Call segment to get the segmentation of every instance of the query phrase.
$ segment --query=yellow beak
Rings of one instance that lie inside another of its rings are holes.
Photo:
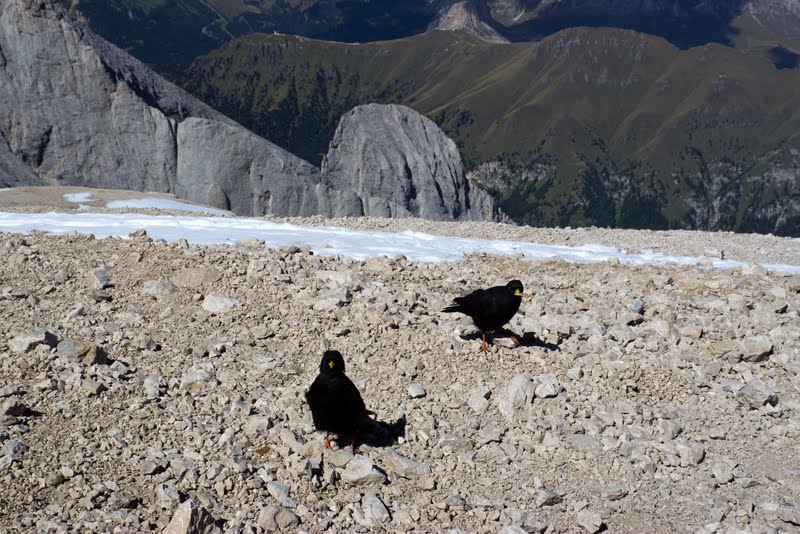
[[[328,366],[329,364],[329,368],[333,368],[335,364],[334,361],[329,361]]]

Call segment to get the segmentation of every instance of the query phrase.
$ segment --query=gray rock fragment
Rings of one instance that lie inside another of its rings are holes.
[[[526,374],[520,373],[515,376],[507,388],[503,393],[499,401],[499,409],[507,419],[512,420],[518,416],[518,411],[531,404],[535,396],[535,385]]]
[[[406,479],[414,479],[429,475],[432,473],[431,467],[421,462],[403,457],[398,452],[388,448],[383,456],[383,463],[388,471]]]
[[[212,313],[222,313],[241,304],[239,300],[231,298],[221,293],[213,292],[206,295],[203,301],[202,307],[203,309]]]
[[[17,353],[27,352],[40,344],[44,344],[50,347],[55,347],[58,341],[55,335],[50,330],[38,328],[34,328],[28,330],[14,333],[12,338],[7,343],[10,350]]]
[[[411,398],[420,398],[425,397],[426,393],[425,388],[419,383],[414,382],[407,387],[408,393]]]
[[[178,287],[174,283],[169,280],[159,279],[161,280],[148,280],[143,283],[143,288],[142,292],[157,299],[161,299],[179,291]]]
[[[549,398],[556,397],[561,389],[561,387],[555,374],[553,373],[547,373],[536,376],[539,383],[535,388],[535,396],[539,398]]]
[[[79,363],[83,365],[104,365],[108,363],[108,356],[104,348],[91,343],[81,341],[64,339],[57,344],[57,353],[59,357],[65,359],[66,361]]]
[[[173,284],[181,288],[196,289],[208,284],[212,284],[218,281],[222,278],[222,273],[214,268],[204,267],[186,269],[171,279]]]
[[[778,394],[770,388],[767,384],[755,376],[737,392],[735,396],[741,403],[746,405],[753,409],[757,409],[767,404],[775,406],[778,402]]]
[[[712,474],[717,482],[721,484],[725,484],[734,481],[734,476],[732,468],[725,462],[721,461],[713,463],[711,470]]]
[[[761,336],[754,337],[748,338],[742,342],[742,357],[744,361],[753,362],[760,362],[768,358],[773,352],[774,345],[768,338]]]
[[[164,530],[162,534],[217,534],[222,531],[215,524],[214,518],[204,509],[196,504],[193,500],[190,499],[179,505],[170,522]]]
[[[360,507],[356,507],[353,513],[353,517],[357,523],[367,528],[378,529],[382,527],[392,519],[388,510],[379,497],[371,494],[363,497]]]
[[[546,488],[540,488],[537,492],[535,496],[534,501],[536,507],[540,508],[546,506],[552,506],[559,503],[563,501],[563,497],[559,494],[553,491]]]
[[[386,480],[386,476],[375,469],[374,465],[369,459],[362,455],[358,454],[347,464],[346,468],[342,471],[341,478],[344,482],[355,486],[378,485],[383,484]]]
[[[90,289],[95,290],[102,290],[110,286],[110,279],[108,274],[106,270],[101,268],[97,268],[90,271],[87,275],[88,285]]]
[[[597,532],[602,528],[603,522],[601,515],[596,511],[589,509],[584,509],[577,514],[577,525],[589,533],[593,534]]]
[[[591,436],[584,434],[574,434],[567,437],[568,443],[577,451],[585,453],[589,453],[599,451],[601,448],[601,442],[597,439]]]

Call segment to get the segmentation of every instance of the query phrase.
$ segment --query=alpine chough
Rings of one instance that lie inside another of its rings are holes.
[[[311,410],[314,425],[318,431],[324,431],[326,435],[324,443],[325,448],[330,448],[328,433],[332,432],[338,435],[347,435],[352,437],[350,448],[354,448],[356,435],[363,420],[369,414],[358,390],[351,380],[345,375],[345,363],[341,354],[334,350],[329,350],[324,353],[321,361],[319,374],[312,383],[305,395],[306,399]]]
[[[459,312],[471,317],[475,325],[481,331],[482,339],[481,352],[488,352],[486,341],[486,333],[502,328],[517,312],[521,304],[523,293],[523,286],[520,280],[512,280],[504,286],[496,286],[485,289],[479,289],[467,295],[455,298],[453,304],[442,311],[447,312]]]

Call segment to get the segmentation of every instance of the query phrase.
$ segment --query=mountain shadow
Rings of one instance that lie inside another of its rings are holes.
[[[616,12],[596,6],[583,6],[572,3],[567,7],[561,3],[552,4],[539,15],[529,21],[509,27],[494,23],[493,27],[510,41],[524,41],[537,40],[567,28],[578,27],[607,27],[633,30],[662,37],[680,49],[686,49],[714,42],[733,47],[733,38],[740,32],[731,24],[741,13],[747,0],[736,0],[719,5],[708,5],[692,0],[680,0],[669,5],[662,5],[647,13],[633,8],[627,13]]]

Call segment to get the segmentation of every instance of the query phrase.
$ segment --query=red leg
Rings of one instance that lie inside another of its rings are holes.
[[[480,352],[487,353],[488,353],[488,347],[486,341],[486,335],[483,331],[482,334],[482,343],[481,347]]]
[[[330,449],[331,447],[329,440],[328,434],[326,433],[324,440],[324,448],[326,449]]]
[[[354,435],[351,442],[348,446],[348,448],[351,452],[355,452],[355,442],[356,438]]]

